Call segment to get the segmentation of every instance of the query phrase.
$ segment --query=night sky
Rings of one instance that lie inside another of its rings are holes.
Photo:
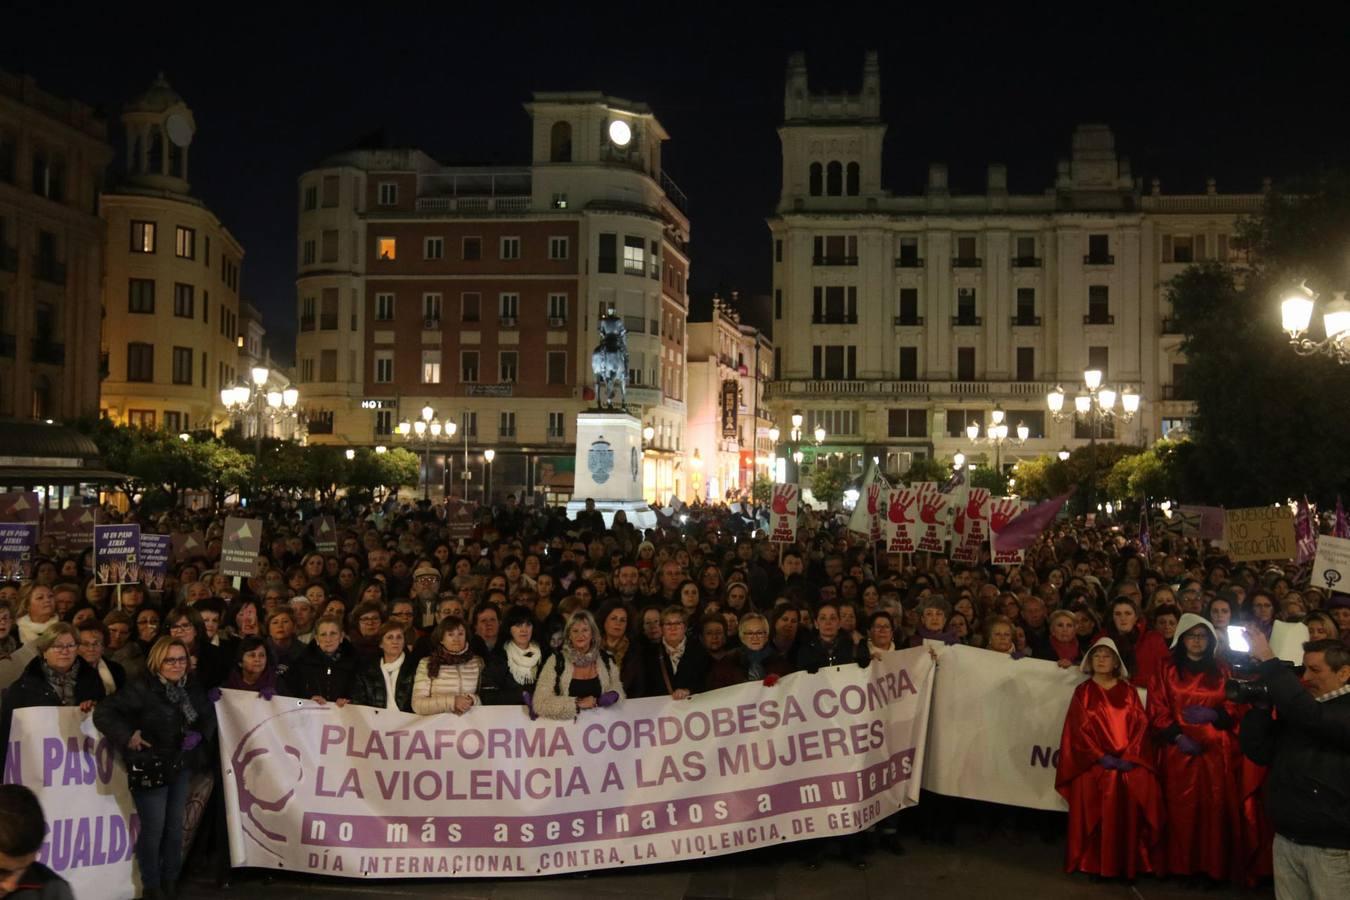
[[[929,161],[946,161],[955,192],[982,192],[986,162],[1007,162],[1012,191],[1039,192],[1049,186],[1076,122],[1108,122],[1137,176],[1162,178],[1164,192],[1202,192],[1206,176],[1216,176],[1220,190],[1257,190],[1262,179],[1350,163],[1346,24],[1339,13],[1299,22],[1289,5],[1265,4],[1258,15],[1232,15],[1232,5],[1170,4],[1151,13],[1129,4],[1075,3],[1058,12],[1005,2],[992,12],[951,4],[891,4],[885,18],[868,19],[839,4],[813,4],[809,15],[760,5],[744,12],[705,12],[694,4],[610,5],[605,17],[515,7],[500,13],[463,11],[464,4],[347,6],[278,3],[236,6],[80,4],[23,2],[6,10],[0,32],[0,68],[32,74],[48,90],[91,103],[114,122],[122,104],[146,88],[160,69],[193,109],[198,126],[191,159],[193,189],[244,244],[243,294],[265,312],[272,351],[284,361],[293,356],[297,176],[317,161],[382,128],[392,145],[419,147],[447,164],[528,164],[528,121],[521,105],[533,90],[596,90],[649,104],[672,136],[664,151],[664,166],[690,198],[694,311],[706,309],[713,291],[768,294],[770,249],[764,221],[778,197],[784,67],[790,50],[805,49],[813,89],[858,90],[864,49],[881,53],[883,108],[888,125],[884,181],[895,192],[921,191]]]

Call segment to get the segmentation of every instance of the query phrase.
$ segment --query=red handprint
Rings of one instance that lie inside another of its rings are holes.
[[[790,511],[789,505],[795,499],[797,490],[796,485],[785,485],[780,490],[775,492],[771,506],[773,513],[781,515],[790,515]]]
[[[931,525],[936,525],[938,521],[937,516],[943,509],[945,505],[945,498],[939,492],[932,492],[921,498],[920,518],[923,523]]]
[[[965,514],[966,518],[973,520],[977,520],[981,518],[981,508],[985,498],[977,495],[977,491],[972,491],[968,499]]]
[[[917,497],[912,491],[891,491],[888,517],[891,522],[898,524],[912,524],[914,520],[909,515]]]
[[[869,485],[867,497],[867,506],[869,515],[875,516],[878,512],[879,501],[881,486],[877,484]]]
[[[1016,500],[1001,500],[992,505],[991,512],[991,527],[993,531],[1000,532],[1016,513],[1019,505]]]

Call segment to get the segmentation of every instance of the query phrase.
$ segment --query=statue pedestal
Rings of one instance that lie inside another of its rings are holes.
[[[643,499],[642,484],[643,451],[640,420],[628,413],[616,411],[581,412],[577,418],[576,454],[573,498],[567,505],[568,517],[573,518],[585,508],[585,500],[592,499],[604,518],[606,527],[612,527],[615,512],[623,509],[628,522],[638,528],[656,528],[655,513]]]

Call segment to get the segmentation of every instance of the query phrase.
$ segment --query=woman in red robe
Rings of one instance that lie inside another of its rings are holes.
[[[1131,599],[1121,596],[1112,603],[1109,620],[1101,634],[1113,640],[1125,668],[1133,673],[1132,682],[1150,692],[1168,656],[1168,645],[1161,635],[1148,628]]]
[[[1096,877],[1134,879],[1140,873],[1157,873],[1164,852],[1161,846],[1163,803],[1151,754],[1147,746],[1148,718],[1145,709],[1111,638],[1100,638],[1085,656],[1081,668],[1092,676],[1077,687],[1070,703],[1063,730],[1055,788],[1070,804],[1065,870],[1070,873],[1081,871]]]
[[[1151,722],[1159,744],[1159,770],[1165,797],[1168,827],[1166,868],[1169,875],[1190,876],[1198,881],[1241,883],[1245,879],[1241,808],[1242,758],[1235,732],[1243,710],[1228,701],[1224,689],[1228,668],[1216,658],[1217,636],[1212,625],[1200,616],[1186,612],[1178,624],[1172,644],[1173,656],[1163,667],[1148,700]]]

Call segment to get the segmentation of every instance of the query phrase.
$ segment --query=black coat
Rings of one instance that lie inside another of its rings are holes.
[[[797,654],[796,665],[797,669],[813,673],[822,668],[856,663],[857,649],[850,635],[841,630],[834,640],[827,643],[816,635],[803,645]]]
[[[27,665],[17,680],[4,691],[0,704],[0,761],[4,758],[12,725],[13,711],[18,708],[60,705],[57,694],[48,682],[42,668],[44,659],[39,655]],[[76,670],[75,705],[87,700],[100,701],[105,698],[105,690],[98,671],[77,657],[75,664]]]
[[[1268,688],[1279,718],[1273,720],[1270,710],[1252,708],[1243,719],[1238,736],[1243,753],[1258,764],[1270,766],[1266,782],[1266,808],[1276,832],[1291,841],[1310,846],[1343,850],[1350,849],[1350,694],[1320,703],[1304,689],[1297,675],[1277,659],[1261,664],[1259,671]]]
[[[387,706],[387,689],[380,658],[362,664],[356,669],[354,690],[351,700],[355,704],[383,709]],[[395,688],[395,705],[404,712],[413,712],[411,704],[413,687],[418,661],[409,653],[405,653],[396,677]]]
[[[339,647],[339,656],[336,662],[331,661],[320,649],[317,643],[311,643],[281,679],[282,692],[289,696],[308,698],[320,696],[329,701],[353,698],[359,661],[354,649],[345,639]]]
[[[124,756],[128,753],[127,744],[135,731],[139,731],[153,754],[174,761],[175,767],[204,770],[213,763],[208,749],[217,729],[214,710],[199,682],[189,675],[186,688],[191,704],[197,713],[197,720],[190,725],[179,706],[168,699],[165,686],[158,677],[146,673],[95,706],[94,724]],[[203,739],[196,749],[184,752],[181,748],[184,737],[190,730],[200,733]]]
[[[544,661],[549,655],[548,648],[540,648],[529,683],[524,685],[518,682],[511,672],[506,659],[505,645],[501,644],[496,651],[486,658],[486,666],[480,678],[479,695],[481,702],[485,705],[519,705],[523,704],[522,691],[532,691],[538,680],[540,669]]]
[[[686,639],[686,647],[677,669],[673,670],[663,641],[649,646],[644,675],[644,692],[646,696],[666,696],[676,690],[684,689],[693,694],[707,690],[708,676],[712,666],[712,659],[698,642],[691,636]]]
[[[233,666],[233,660],[223,648],[207,642],[200,642],[194,654],[197,660],[196,666],[193,672],[196,681],[206,690],[219,687],[223,684]]]

